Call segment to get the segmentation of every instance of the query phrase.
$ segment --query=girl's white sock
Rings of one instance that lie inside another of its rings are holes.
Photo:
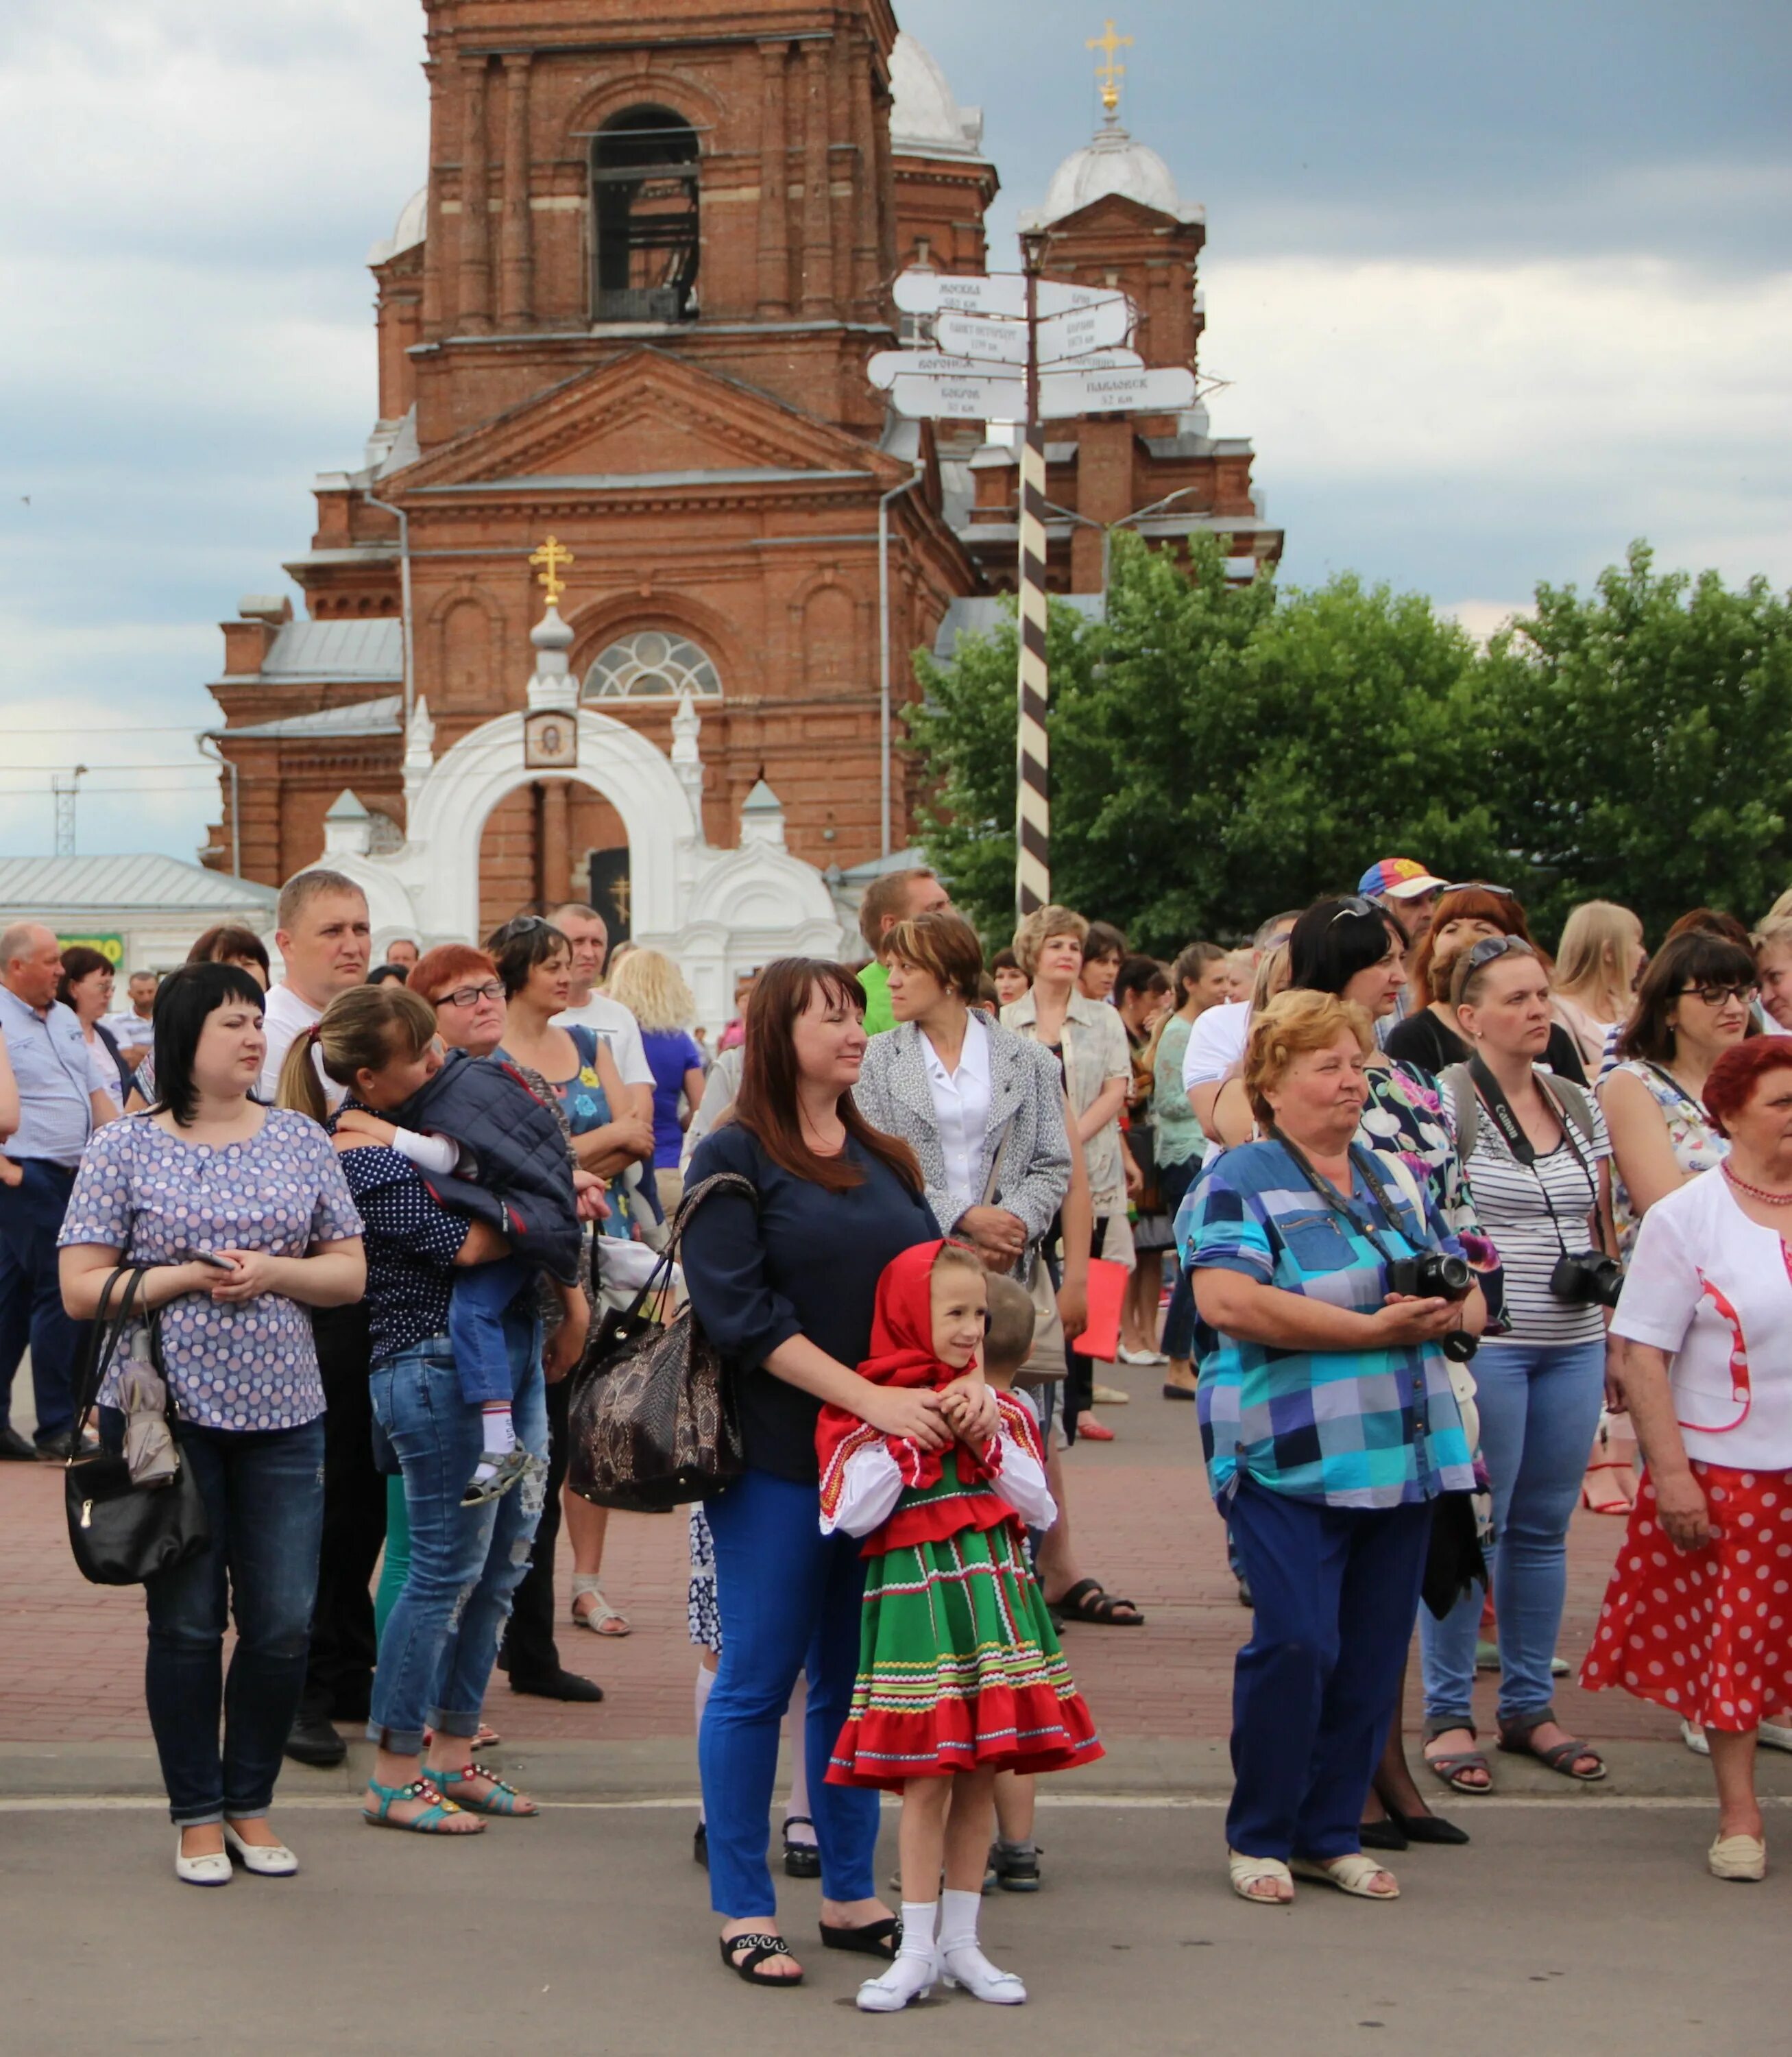
[[[516,1445],[511,1404],[504,1402],[481,1404],[481,1418],[483,1454],[473,1476],[476,1484],[495,1476],[497,1460],[508,1453]]]
[[[999,2004],[1019,2004],[1027,1998],[1023,1984],[1015,1974],[1002,1972],[991,1964],[979,1947],[977,1936],[982,1895],[976,1892],[946,1889],[942,1893],[939,1953],[941,1968],[949,1979],[977,1999]]]
[[[697,1733],[700,1735],[705,1711],[717,1674],[707,1667],[699,1664],[697,1673],[694,1698]],[[699,1825],[704,1825],[706,1818],[700,1796],[699,1800]]]
[[[887,1971],[877,1979],[864,1981],[858,1992],[856,2006],[864,2011],[897,2011],[930,1991],[937,1975],[935,1938],[938,1903],[901,1903],[902,1940],[898,1955]]]

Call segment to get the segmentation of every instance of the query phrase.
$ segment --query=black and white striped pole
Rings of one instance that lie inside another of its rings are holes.
[[[1043,231],[1022,236],[1027,291],[1026,407],[1020,454],[1018,608],[1019,616],[1015,905],[1020,921],[1050,901],[1049,741],[1046,726],[1050,701],[1046,513],[1046,476],[1045,429],[1039,414],[1038,285],[1047,239]]]

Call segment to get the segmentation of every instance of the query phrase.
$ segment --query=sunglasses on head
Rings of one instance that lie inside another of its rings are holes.
[[[1478,891],[1504,899],[1515,899],[1517,896],[1513,889],[1479,880],[1449,884],[1439,889],[1439,897],[1459,892]]]
[[[1508,936],[1483,938],[1474,945],[1467,953],[1466,965],[1470,971],[1478,969],[1506,954],[1517,953],[1535,957],[1536,952],[1522,938]]]
[[[1360,918],[1385,919],[1383,910],[1366,896],[1357,894],[1342,897],[1328,925],[1334,925],[1337,921],[1347,916]]]
[[[1750,981],[1722,984],[1690,985],[1679,989],[1679,997],[1695,996],[1706,1005],[1716,1009],[1732,998],[1747,1006],[1752,1005],[1758,993],[1758,985]]]

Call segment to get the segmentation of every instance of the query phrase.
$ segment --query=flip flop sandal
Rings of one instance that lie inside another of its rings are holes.
[[[367,1789],[379,1801],[377,1809],[362,1808],[362,1819],[369,1825],[425,1834],[459,1834],[483,1833],[483,1823],[476,1824],[471,1830],[445,1830],[442,1825],[448,1817],[465,1811],[457,1803],[443,1797],[431,1778],[420,1777],[402,1786],[387,1786],[370,1780]],[[432,1803],[423,1813],[410,1820],[395,1819],[390,1812],[394,1805],[413,1801],[427,1801]]]
[[[785,1940],[772,1932],[744,1932],[718,1940],[722,1962],[745,1982],[762,1988],[795,1987],[802,1984],[803,1975],[800,1970],[793,1976],[762,1976],[758,1968],[773,1957],[792,1956]]]
[[[460,1771],[433,1772],[430,1777],[445,1790],[477,1778],[489,1782],[492,1790],[483,1797],[462,1793],[456,1804],[465,1811],[478,1815],[523,1819],[536,1817],[541,1810],[490,1770],[475,1762]]]
[[[1485,1754],[1478,1750],[1422,1755],[1425,1766],[1450,1789],[1469,1797],[1484,1797],[1492,1790],[1491,1768]],[[1458,1720],[1427,1725],[1424,1740],[1427,1744],[1438,1735],[1466,1728],[1473,1737],[1478,1733],[1471,1722]],[[1485,1784],[1462,1783],[1462,1774],[1478,1770],[1485,1776]]]
[[[1533,1740],[1536,1729],[1557,1718],[1552,1706],[1514,1720],[1501,1720],[1497,1748],[1504,1753],[1532,1756],[1549,1770],[1580,1783],[1601,1782],[1608,1777],[1608,1769],[1596,1750],[1584,1742],[1572,1738],[1546,1749],[1538,1748]],[[1573,1769],[1580,1759],[1591,1757],[1596,1768],[1589,1773]]]
[[[1267,1880],[1288,1885],[1292,1895],[1293,1881],[1289,1865],[1278,1859],[1252,1857],[1228,1849],[1228,1877],[1232,1893],[1249,1904],[1272,1907],[1284,1907],[1291,1904],[1291,1900],[1252,1893],[1250,1887]]]
[[[1110,1594],[1095,1578],[1086,1577],[1074,1583],[1060,1597],[1047,1604],[1056,1616],[1093,1624],[1121,1627],[1142,1627],[1145,1617],[1132,1601]],[[1116,1611],[1121,1608],[1132,1608],[1130,1617],[1122,1615]]]
[[[1378,1875],[1394,1876],[1370,1857],[1356,1852],[1326,1861],[1292,1858],[1289,1869],[1296,1877],[1326,1884],[1349,1896],[1374,1900],[1391,1900],[1400,1896],[1397,1881],[1393,1892],[1375,1892],[1368,1883]]]

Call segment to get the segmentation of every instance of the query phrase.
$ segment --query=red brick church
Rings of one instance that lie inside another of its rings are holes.
[[[680,707],[702,718],[701,841],[732,848],[750,795],[775,795],[792,854],[845,872],[908,846],[918,771],[896,755],[890,822],[883,818],[882,620],[896,706],[915,692],[908,653],[984,621],[1014,577],[1018,467],[980,423],[914,425],[889,414],[864,366],[900,339],[890,283],[907,266],[979,271],[997,171],[982,153],[982,124],[881,0],[425,0],[430,138],[427,182],[370,259],[378,292],[378,417],[361,470],[320,476],[311,546],[287,565],[304,604],[251,597],[224,629],[223,815],[205,859],[271,884],[321,855],[331,805],[350,791],[368,811],[361,842],[375,854],[405,841],[406,773],[524,702],[542,597],[528,560],[550,533],[573,554],[561,603],[580,699],[670,753]],[[1052,427],[1050,580],[1063,593],[1100,592],[1103,525],[1128,517],[1149,537],[1220,531],[1241,575],[1280,554],[1252,492],[1250,445],[1212,438],[1201,409],[1164,418],[1094,417]],[[1203,323],[1195,275],[1205,225],[1162,163],[1111,118],[1062,164],[1034,220],[1049,227],[1051,275],[1125,288],[1143,315],[1135,345],[1149,364],[1194,366]],[[548,776],[517,784],[478,822],[481,916],[595,890],[627,917],[628,839],[616,809],[587,784]]]

